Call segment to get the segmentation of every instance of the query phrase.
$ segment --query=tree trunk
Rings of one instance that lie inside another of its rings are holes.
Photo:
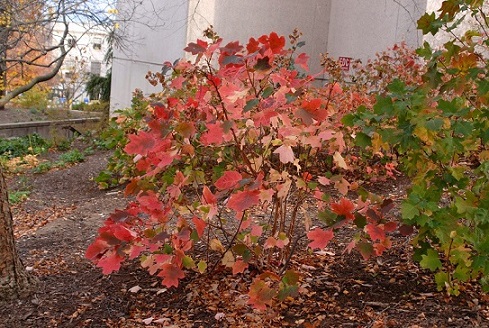
[[[18,255],[15,245],[15,241],[13,231],[13,219],[9,204],[7,188],[3,174],[3,170],[0,165],[0,249],[0,301],[6,301],[27,295],[34,285],[34,280],[25,269]]]

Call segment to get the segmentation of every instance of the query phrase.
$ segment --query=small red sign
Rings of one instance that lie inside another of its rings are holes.
[[[350,63],[352,59],[351,57],[339,57],[339,61],[341,69],[347,71],[350,69]]]

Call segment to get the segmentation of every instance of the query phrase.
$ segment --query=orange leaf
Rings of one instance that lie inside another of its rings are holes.
[[[242,260],[236,260],[234,264],[233,263],[232,271],[233,275],[244,272],[244,270],[248,268],[248,263],[247,263]]]
[[[235,210],[237,212],[241,212],[252,207],[253,206],[259,203],[260,195],[259,191],[241,191],[231,195],[229,200],[227,206],[231,209]]]
[[[379,240],[377,241],[383,241],[385,238],[385,231],[379,226],[373,223],[370,223],[366,225],[365,229],[373,241]]]
[[[199,237],[200,238],[201,238],[204,232],[206,225],[207,225],[206,222],[201,219],[197,217],[193,217],[192,220],[195,226],[195,228]]]
[[[132,155],[140,154],[144,156],[148,154],[153,148],[157,143],[153,135],[149,133],[144,131],[140,131],[139,134],[132,134],[128,135],[129,143],[125,146],[124,150],[127,154]]]
[[[349,219],[353,220],[354,218],[353,212],[355,208],[354,204],[349,200],[345,198],[343,198],[337,203],[332,203],[331,206],[331,210],[335,213],[339,215],[342,215]]]
[[[242,176],[239,172],[233,171],[226,171],[214,184],[218,189],[223,190],[229,189],[233,188],[236,184],[242,180]]]
[[[262,310],[266,310],[267,305],[271,306],[273,297],[275,297],[277,292],[269,287],[263,280],[256,278],[250,287],[249,295],[249,299],[248,303],[252,305],[255,309]]]
[[[313,240],[307,245],[312,249],[324,249],[330,241],[334,236],[333,231],[330,229],[326,230],[326,231],[320,228],[317,228],[307,233],[308,240]]]
[[[173,286],[178,287],[179,283],[179,279],[183,279],[185,276],[183,271],[177,266],[173,264],[169,263],[165,263],[161,266],[161,270],[158,275],[158,276],[163,278],[162,283],[164,286],[169,287]]]

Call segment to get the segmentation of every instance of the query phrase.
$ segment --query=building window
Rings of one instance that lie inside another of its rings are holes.
[[[91,74],[100,76],[101,72],[101,62],[91,62],[91,68],[90,70]]]
[[[96,50],[101,50],[102,48],[102,39],[100,38],[94,38],[93,43],[93,49]]]

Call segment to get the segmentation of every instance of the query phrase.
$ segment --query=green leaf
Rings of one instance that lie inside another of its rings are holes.
[[[182,263],[185,268],[190,269],[191,269],[195,267],[195,263],[193,259],[189,256],[184,256],[182,260]]]
[[[282,282],[287,285],[297,285],[299,282],[299,276],[296,271],[291,270],[287,270],[283,277],[282,278]]]
[[[439,272],[435,274],[435,281],[437,285],[437,290],[440,291],[447,287],[450,281],[449,277],[449,273],[445,272]]]
[[[426,268],[432,271],[442,268],[442,264],[439,258],[438,252],[432,249],[427,249],[427,254],[423,255],[422,256],[422,260],[420,261],[420,265],[424,268]]]
[[[255,63],[254,69],[258,70],[259,71],[266,71],[270,69],[272,67],[269,62],[270,62],[270,58],[268,56],[263,58],[258,59],[256,65]]]
[[[417,21],[417,25],[418,29],[421,29],[424,35],[425,34],[432,33],[434,36],[443,25],[442,21],[437,20],[434,11],[430,14],[426,13]]]
[[[442,73],[438,71],[437,66],[438,65],[434,64],[430,66],[429,66],[427,71],[423,76],[423,81],[427,82],[432,88],[436,88],[442,81],[443,74]]]
[[[355,137],[355,144],[360,147],[364,148],[372,146],[372,142],[370,137],[366,134],[362,132],[359,132]]]
[[[374,109],[374,113],[378,115],[388,115],[392,114],[394,109],[392,99],[389,97],[383,97],[379,96],[376,98],[376,102],[373,108]],[[380,120],[380,118],[377,119]]]
[[[269,97],[269,96],[273,94],[274,90],[275,89],[271,86],[268,86],[268,87],[264,89],[262,94],[262,98],[264,98],[264,99]]]
[[[427,129],[433,131],[437,131],[441,130],[442,127],[444,122],[443,121],[443,120],[439,118],[435,118],[426,122],[426,125],[425,125]]]
[[[353,126],[356,119],[356,115],[352,113],[345,115],[341,120],[341,121],[345,126],[349,126],[349,127]]]
[[[200,260],[197,266],[198,270],[200,273],[204,273],[206,271],[207,267],[207,263],[205,261],[201,260],[201,262]]]
[[[468,136],[472,134],[474,130],[474,124],[471,122],[466,121],[462,121],[458,120],[460,121],[456,121],[453,125],[454,132],[457,134],[461,134],[464,136]]]
[[[430,59],[433,53],[433,51],[429,43],[425,41],[423,44],[423,46],[417,49],[416,52],[417,54],[425,59]]]
[[[251,110],[259,104],[259,99],[255,98],[248,101],[243,109],[244,112],[247,112]]]
[[[475,204],[474,204],[468,200],[464,199],[463,198],[459,196],[455,196],[455,204],[457,211],[457,213],[461,214],[470,213],[474,211],[475,209]]]
[[[354,214],[356,215],[355,216],[354,223],[359,229],[363,229],[367,224],[367,218],[359,213],[358,212]]]
[[[485,80],[481,80],[477,81],[478,89],[478,94],[481,96],[487,95],[489,92],[489,81],[484,79]]]
[[[359,242],[356,247],[362,256],[364,260],[368,260],[374,253],[374,249],[372,245],[372,244],[365,242]]]
[[[288,297],[294,297],[298,295],[298,285],[291,285],[281,284],[277,297],[278,299],[282,301],[286,299]]]
[[[327,226],[331,226],[335,224],[337,221],[338,215],[327,209],[318,212],[318,219],[325,223]]]
[[[398,79],[394,79],[387,87],[389,91],[396,95],[402,95],[406,94],[406,85],[402,80]]]
[[[415,218],[418,214],[419,216],[420,212],[418,208],[411,204],[406,202],[403,202],[401,206],[401,214],[403,218],[409,220]]]

